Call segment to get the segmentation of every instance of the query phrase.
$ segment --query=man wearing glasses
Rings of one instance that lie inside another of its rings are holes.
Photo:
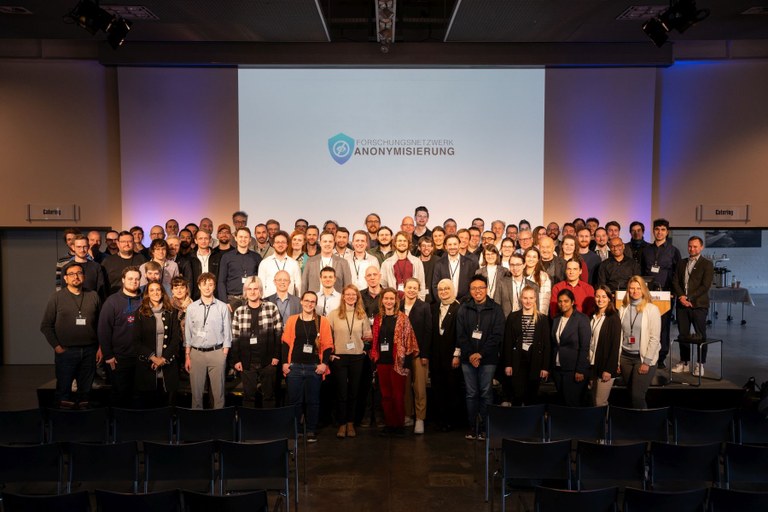
[[[366,230],[369,236],[368,249],[373,249],[378,246],[378,231],[381,226],[381,219],[379,215],[375,213],[371,213],[366,216],[365,223]]]
[[[608,245],[611,255],[609,258],[601,263],[598,269],[598,286],[606,285],[614,292],[621,289],[625,289],[629,278],[635,275],[640,275],[640,266],[635,260],[625,254],[625,246],[623,241],[618,236],[609,240]]]
[[[457,312],[456,335],[457,348],[452,363],[453,368],[461,366],[465,382],[469,429],[465,436],[468,440],[485,439],[485,423],[487,415],[487,407],[493,403],[492,382],[498,361],[504,330],[504,315],[500,306],[487,298],[487,281],[484,276],[475,275],[469,285],[471,300],[463,304]]]
[[[98,353],[97,323],[101,304],[96,292],[83,290],[82,286],[84,273],[82,265],[76,262],[70,262],[62,268],[62,275],[65,287],[51,295],[41,322],[41,331],[55,352],[55,362],[56,384],[55,398],[57,406],[62,408],[87,407],[89,395],[95,375]],[[72,382],[77,380],[77,391],[72,393]]]

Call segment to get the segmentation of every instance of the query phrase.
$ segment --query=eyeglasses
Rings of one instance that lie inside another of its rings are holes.
[[[69,272],[65,274],[67,277],[78,276],[82,276],[85,274],[82,272]]]
[[[306,299],[301,301],[301,302],[307,304],[315,304],[318,302],[315,300],[310,300]]]
[[[487,286],[473,286],[469,288],[471,292],[486,290],[487,288]]]

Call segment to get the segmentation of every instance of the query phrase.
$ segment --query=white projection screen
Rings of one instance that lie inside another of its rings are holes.
[[[298,216],[318,225],[331,218],[352,231],[363,228],[367,213],[378,212],[384,224],[397,231],[404,215],[413,215],[415,206],[426,205],[430,212],[429,226],[441,224],[446,217],[455,217],[460,227],[467,227],[475,216],[484,218],[487,226],[497,217],[510,224],[526,217],[534,226],[542,221],[543,195],[544,107],[545,69],[277,69],[247,68],[239,70],[240,207],[251,215],[250,225],[275,217],[289,231]]]

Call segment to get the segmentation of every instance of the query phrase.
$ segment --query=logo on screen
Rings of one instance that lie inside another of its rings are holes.
[[[342,165],[350,159],[354,152],[355,140],[343,133],[339,133],[328,140],[328,146],[331,157],[340,165]]]

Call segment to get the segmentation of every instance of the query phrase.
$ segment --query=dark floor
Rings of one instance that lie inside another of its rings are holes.
[[[308,448],[307,484],[300,486],[300,510],[367,511],[439,510],[443,512],[488,509],[483,500],[483,447],[481,443],[465,441],[462,431],[443,433],[434,431],[428,426],[425,436],[409,436],[403,439],[381,438],[373,428],[360,428],[356,439],[337,440],[334,436],[335,430],[329,427],[321,431],[319,443]],[[768,329],[768,294],[754,297],[757,307],[745,307],[746,325],[741,325],[740,307],[734,307],[733,322],[726,322],[725,306],[710,328],[709,337],[724,339],[724,381],[705,380],[701,390],[686,384],[674,384],[655,390],[669,395],[680,393],[707,395],[740,387],[752,375],[760,383],[768,379],[768,348],[764,336]],[[36,389],[54,378],[53,366],[0,366],[0,409],[20,409],[34,407],[38,404]],[[715,347],[710,353],[707,375],[719,372],[720,349]],[[520,510],[515,499],[508,502],[510,511]],[[686,382],[694,382],[688,376]]]

